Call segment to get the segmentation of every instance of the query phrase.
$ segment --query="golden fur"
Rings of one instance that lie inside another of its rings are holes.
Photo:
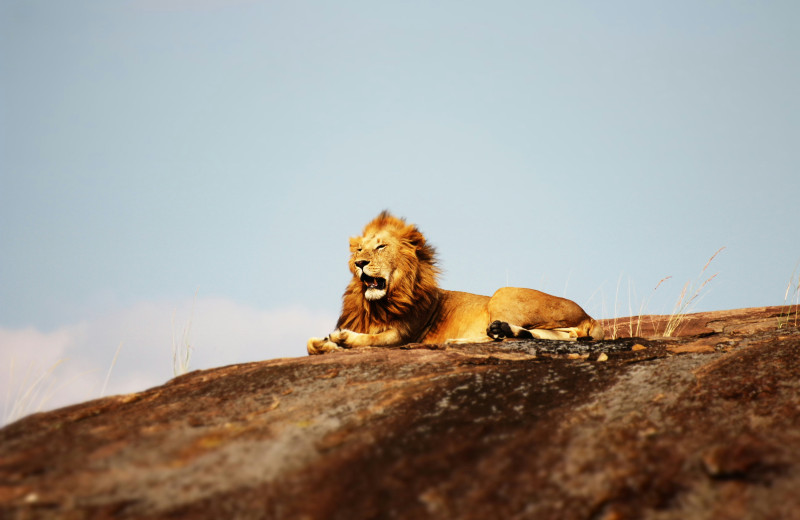
[[[307,345],[309,354],[319,354],[343,348],[399,345],[412,342],[437,343],[452,341],[479,342],[511,338],[576,339],[603,339],[603,328],[574,302],[530,289],[501,287],[492,297],[439,289],[437,279],[439,271],[436,265],[435,250],[416,227],[384,211],[364,228],[362,236],[350,239],[350,253],[349,267],[353,276],[344,293],[342,311],[334,332],[328,338],[311,338]]]

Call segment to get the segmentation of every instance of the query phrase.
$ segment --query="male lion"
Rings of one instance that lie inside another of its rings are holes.
[[[434,249],[416,227],[384,211],[365,227],[361,237],[350,239],[351,258],[348,265],[354,276],[344,292],[342,312],[335,329],[327,338],[310,338],[307,345],[309,354],[320,354],[340,349],[371,346],[393,346],[407,343],[480,342],[510,338],[533,338],[567,340],[603,339],[603,327],[574,302],[531,289],[505,287],[496,291],[492,297],[439,289],[437,282],[438,271]]]

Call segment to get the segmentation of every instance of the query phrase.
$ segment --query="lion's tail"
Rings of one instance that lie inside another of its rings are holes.
[[[587,334],[592,340],[602,340],[604,337],[604,329],[602,325],[596,320],[590,318],[586,324]]]

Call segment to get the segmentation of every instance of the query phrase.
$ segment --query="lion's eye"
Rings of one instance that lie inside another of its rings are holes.
[[[380,245],[376,246],[375,250],[380,250],[386,247],[385,243]]]

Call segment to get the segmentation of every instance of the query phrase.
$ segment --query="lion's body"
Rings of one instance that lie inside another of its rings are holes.
[[[384,212],[366,226],[362,236],[350,240],[351,258],[349,264],[353,277],[344,294],[342,312],[335,331],[327,339],[311,338],[308,343],[309,354],[316,354],[344,348],[371,346],[390,346],[408,343],[480,342],[507,338],[580,339],[603,339],[602,327],[574,302],[531,289],[502,287],[491,297],[462,292],[442,290],[438,286],[435,252],[417,228]]]
[[[490,298],[486,296],[463,292],[455,291],[440,290],[440,305],[432,327],[419,342],[424,343],[444,343],[448,341],[461,340],[487,341],[492,340],[486,334],[486,329],[490,323],[488,309]]]

